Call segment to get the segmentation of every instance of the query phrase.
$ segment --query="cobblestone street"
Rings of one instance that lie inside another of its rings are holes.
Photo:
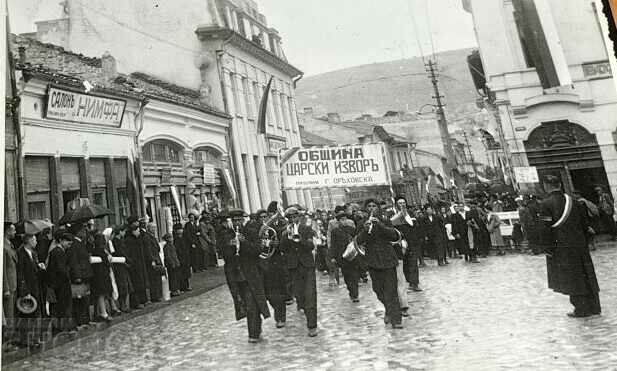
[[[513,255],[483,259],[480,264],[467,264],[457,259],[445,267],[439,267],[432,261],[420,271],[423,292],[410,294],[410,317],[404,320],[404,330],[393,330],[383,324],[383,312],[368,284],[361,286],[361,302],[356,304],[349,300],[344,287],[328,288],[326,276],[318,276],[319,337],[307,338],[304,316],[289,305],[287,328],[276,330],[272,318],[264,322],[264,342],[256,345],[247,343],[246,323],[234,321],[231,299],[227,287],[223,286],[156,312],[121,323],[93,336],[76,341],[4,367],[8,370],[98,370],[185,369],[234,370],[321,369],[325,370],[412,369],[493,370],[497,369],[536,370],[617,370],[617,305],[616,272],[617,249],[610,247],[593,252],[593,257],[601,289],[603,315],[584,319],[571,319],[565,314],[572,309],[566,296],[554,293],[546,288],[545,258],[541,256]]]

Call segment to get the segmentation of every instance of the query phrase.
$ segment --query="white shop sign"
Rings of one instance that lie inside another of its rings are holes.
[[[50,86],[48,92],[45,113],[45,117],[51,119],[91,124],[120,127],[126,106],[126,101],[122,100],[86,94]]]
[[[536,167],[532,166],[530,167],[514,167],[515,178],[518,183],[539,183],[539,179]]]

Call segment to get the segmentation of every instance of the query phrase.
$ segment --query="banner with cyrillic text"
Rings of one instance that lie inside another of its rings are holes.
[[[331,147],[299,148],[293,148],[281,153],[281,172],[282,188],[286,190],[293,189],[304,189],[342,187],[373,186],[390,185],[381,144],[365,144],[363,145],[350,145]]]

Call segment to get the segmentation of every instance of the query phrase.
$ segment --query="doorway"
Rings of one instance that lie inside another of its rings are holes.
[[[590,168],[571,170],[570,173],[574,189],[579,191],[584,198],[597,204],[598,202],[597,196],[594,188],[599,185],[605,190],[609,189],[606,173],[603,167],[597,167],[593,168]]]

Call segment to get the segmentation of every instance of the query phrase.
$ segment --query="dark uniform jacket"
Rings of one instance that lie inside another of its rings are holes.
[[[76,236],[71,246],[67,251],[71,278],[72,283],[76,283],[77,280],[87,281],[93,277],[93,272],[90,261],[90,256],[85,241]]]
[[[432,222],[427,215],[422,220],[422,225],[424,228],[425,237],[427,238],[434,250],[431,252],[435,258],[441,257],[444,253],[445,249],[445,228],[443,219],[436,215],[432,215]]]
[[[562,191],[554,191],[540,205],[540,218],[544,223],[541,235],[540,244],[547,254],[547,266],[548,286],[555,291],[569,295],[586,295],[600,291],[586,241],[585,234],[587,227],[583,211],[578,203],[572,199],[573,203],[571,212],[563,224],[555,228],[550,227],[562,216],[566,201]]]
[[[195,247],[200,248],[200,242],[198,233],[200,232],[198,225],[195,223],[187,222],[184,226],[183,237],[189,248],[192,248],[192,245],[195,245]]]
[[[395,229],[387,226],[381,222],[374,222],[370,235],[367,228],[362,224],[360,231],[357,237],[357,243],[366,246],[366,262],[369,267],[375,269],[384,269],[395,268],[398,264],[398,258],[394,248],[391,242],[397,241],[399,236]]]
[[[41,271],[38,265],[38,257],[36,252],[32,252],[32,259],[29,255],[24,246],[18,248],[17,255],[18,262],[17,267],[17,297],[20,298],[28,295],[29,294],[35,298],[40,306],[42,302],[41,299],[41,294],[40,277]]]
[[[283,231],[280,244],[280,248],[287,258],[287,269],[294,269],[299,266],[308,267],[315,267],[315,261],[313,253],[314,246],[313,242],[314,230],[309,226],[301,224],[298,227],[298,232],[300,236],[300,242],[293,241],[291,234],[290,236],[291,223],[288,228]]]
[[[335,259],[338,265],[342,267],[343,259],[342,255],[345,251],[347,246],[354,238],[355,228],[353,224],[348,224],[346,225],[338,221],[331,232],[331,246],[329,251],[330,255],[330,259]]]
[[[149,249],[144,246],[143,236],[136,237],[132,234],[128,233],[125,238],[125,243],[127,255],[127,262],[129,265],[129,272],[132,284],[135,291],[142,291],[149,288],[148,268],[151,264],[152,258]]]
[[[395,226],[402,234],[404,239],[408,242],[408,254],[412,249],[416,254],[420,254],[422,244],[425,237],[424,232],[425,231],[421,226],[419,220],[413,221],[413,226],[409,224],[405,221],[401,224]]]

